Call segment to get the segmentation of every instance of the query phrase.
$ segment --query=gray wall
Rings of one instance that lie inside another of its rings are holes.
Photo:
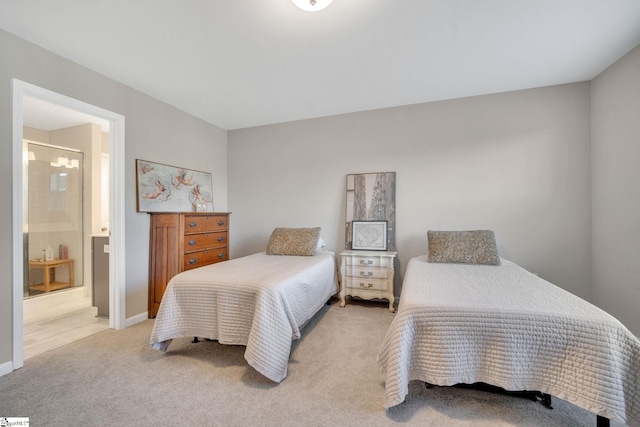
[[[277,226],[321,226],[330,249],[340,252],[344,245],[345,180],[348,173],[391,171],[397,172],[397,231],[399,259],[396,269],[396,295],[400,294],[400,283],[409,258],[426,253],[426,230],[486,228],[495,230],[501,254],[566,289],[603,307],[640,335],[640,320],[637,313],[639,265],[633,255],[640,228],[638,181],[639,169],[633,162],[638,158],[640,127],[640,50],[636,49],[590,83],[573,84],[358,113],[232,131],[228,133],[202,121],[0,30],[0,169],[10,171],[12,167],[11,78],[17,78],[126,116],[126,317],[133,317],[147,310],[149,216],[136,212],[134,159],[139,158],[213,172],[215,205],[217,211],[232,211],[230,246],[232,258],[265,249],[270,232]],[[0,282],[0,364],[11,360],[12,302],[11,271],[6,267]],[[12,266],[12,181],[0,182],[0,197],[7,202],[0,209],[0,264]],[[593,270],[592,263],[592,211],[593,215]]]
[[[640,45],[592,81],[592,173],[593,205],[593,264],[592,277],[595,303],[621,320],[631,331],[640,337],[640,268],[638,243],[640,238]]]
[[[149,219],[147,214],[136,212],[135,177],[135,159],[139,158],[213,173],[215,208],[222,211],[227,210],[227,194],[226,131],[216,127],[118,83],[0,30],[0,167],[6,178],[12,175],[12,102],[11,79],[15,78],[103,108],[125,116],[125,148],[126,192],[125,196],[126,262],[126,317],[132,317],[147,311],[149,240]],[[0,200],[4,201],[0,207],[0,265],[4,266],[0,278],[0,364],[10,361],[12,357],[12,223],[12,179],[5,179],[0,182]]]
[[[393,171],[397,172],[397,235],[399,263],[396,267],[396,296],[400,293],[401,281],[408,259],[427,252],[426,233],[428,229],[491,229],[495,231],[500,254],[583,298],[590,299],[591,192],[590,185],[590,83],[565,85],[350,114],[230,131],[228,135],[229,207],[233,212],[231,256],[236,257],[265,249],[270,234],[274,227],[321,226],[329,248],[337,252],[344,248],[345,186],[346,175],[350,173]]]

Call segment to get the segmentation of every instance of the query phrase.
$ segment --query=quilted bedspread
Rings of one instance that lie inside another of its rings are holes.
[[[242,345],[246,346],[244,357],[253,368],[274,382],[281,382],[286,376],[292,340],[300,338],[302,326],[337,292],[336,267],[335,255],[329,251],[313,256],[270,256],[260,253],[183,272],[171,279],[164,294],[153,328],[150,341],[153,348],[166,351],[172,339],[180,337],[196,337],[218,340],[220,344]]]
[[[509,261],[502,259],[500,266],[427,263],[427,255],[411,259],[406,270],[398,311],[387,333],[378,356],[378,363],[386,377],[384,403],[387,409],[403,402],[407,394],[409,380],[419,380],[442,386],[483,382],[513,391],[536,390],[558,397],[603,417],[627,423],[640,423],[640,340],[611,315],[580,298],[542,279]]]

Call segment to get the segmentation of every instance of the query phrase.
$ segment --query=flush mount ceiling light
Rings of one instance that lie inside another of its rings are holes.
[[[323,10],[331,4],[333,0],[292,0],[293,3],[298,7],[303,10],[312,12],[317,11]]]

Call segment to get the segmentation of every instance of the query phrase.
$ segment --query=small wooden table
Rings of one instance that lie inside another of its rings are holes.
[[[44,283],[31,285],[29,287],[29,291],[33,291],[48,292],[74,286],[74,259],[57,259],[52,261],[34,260],[29,260],[29,268],[38,268],[43,270],[44,274]],[[69,282],[57,282],[55,279],[55,267],[67,266],[69,273]]]

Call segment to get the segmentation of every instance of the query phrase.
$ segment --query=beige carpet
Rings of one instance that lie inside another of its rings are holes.
[[[435,426],[596,426],[596,416],[554,397],[552,410],[529,400],[469,389],[438,387],[427,389],[419,382],[412,382],[406,402],[386,412],[382,406],[384,378],[376,363],[377,350],[393,317],[384,304],[355,301],[342,309],[336,303],[324,307],[304,329],[302,339],[295,342],[290,360],[288,377],[280,384],[272,383],[248,366],[243,358],[244,346],[224,346],[207,340],[193,345],[188,338],[175,340],[165,354],[149,348],[149,338],[153,320],[149,320],[121,331],[108,330],[28,360],[23,368],[0,378],[0,417],[29,417],[31,426],[110,426],[117,425],[154,426],[158,425],[225,426],[375,426],[410,425]]]

